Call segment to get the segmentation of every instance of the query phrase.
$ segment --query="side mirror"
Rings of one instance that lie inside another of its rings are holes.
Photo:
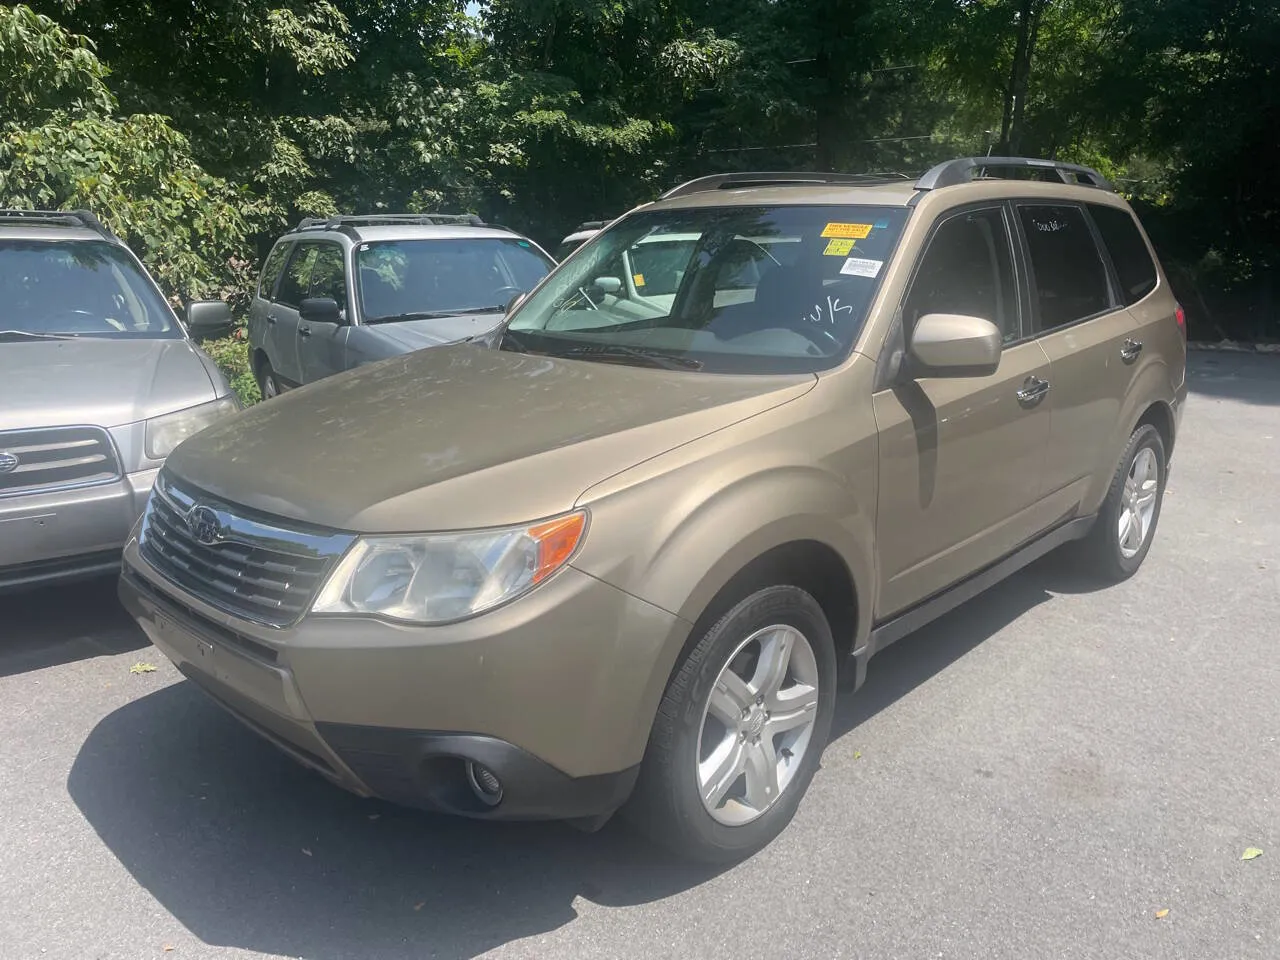
[[[519,292],[511,297],[505,306],[504,313],[508,315],[512,313],[523,301],[527,295],[525,292]]]
[[[1002,349],[1002,334],[996,325],[982,318],[951,314],[927,314],[918,320],[912,334],[910,353],[914,375],[922,377],[972,377],[989,376],[998,370]]]
[[[198,340],[213,339],[227,334],[233,326],[233,319],[230,307],[224,300],[200,300],[190,302],[186,309],[186,325],[192,338]]]
[[[611,295],[617,295],[622,289],[623,285],[622,280],[616,277],[608,276],[597,277],[593,282],[593,286],[604,293]]]
[[[308,322],[337,324],[342,322],[338,303],[333,298],[304,298],[299,305],[299,315],[302,320]]]

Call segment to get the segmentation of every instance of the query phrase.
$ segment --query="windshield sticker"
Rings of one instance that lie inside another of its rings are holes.
[[[887,229],[890,225],[889,219],[879,219],[874,225],[874,229]]]
[[[637,273],[633,275],[634,285],[638,288],[645,286],[645,279],[643,273]]]
[[[855,244],[855,240],[851,239],[831,239],[824,251],[824,256],[848,256]]]
[[[823,238],[864,239],[868,237],[872,229],[871,224],[841,223],[832,222],[827,224],[821,235]]]
[[[839,270],[842,275],[873,278],[877,277],[883,265],[883,261],[857,258],[848,258]]]

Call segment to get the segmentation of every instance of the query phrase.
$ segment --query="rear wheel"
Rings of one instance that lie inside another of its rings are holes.
[[[1142,424],[1134,431],[1119,464],[1093,530],[1083,544],[1083,554],[1090,570],[1108,581],[1119,582],[1133,575],[1141,565],[1151,547],[1160,515],[1167,471],[1164,443],[1158,430],[1148,424]]]
[[[280,395],[282,391],[275,373],[269,361],[264,356],[258,367],[258,383],[263,400],[267,400]]]
[[[777,586],[758,591],[738,604],[707,631],[676,669],[663,697],[635,793],[625,813],[649,836],[688,858],[714,862],[734,861],[758,851],[783,830],[792,818],[815,773],[828,738],[833,714],[836,666],[831,630],[820,607],[810,595],[793,586]]]

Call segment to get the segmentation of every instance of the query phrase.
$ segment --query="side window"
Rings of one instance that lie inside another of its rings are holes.
[[[1122,295],[1126,305],[1132,305],[1154,290],[1157,284],[1157,270],[1146,243],[1132,215],[1123,209],[1107,206],[1090,204],[1088,209],[1109,252],[1119,280]]]
[[[1106,270],[1083,209],[1072,206],[1019,205],[1018,211],[1029,253],[1034,278],[1033,301],[1039,304],[1039,329],[1048,330],[1104,312],[1112,307]]]
[[[279,278],[284,266],[285,261],[291,246],[291,242],[279,242],[271,249],[262,269],[258,291],[258,296],[265,299],[272,299]]]
[[[962,212],[944,221],[933,236],[919,266],[904,304],[904,321],[909,331],[921,316],[932,313],[947,313],[978,317],[991,321],[1000,329],[1006,343],[1019,339],[1021,332],[1016,281],[1014,275],[1010,233],[1001,206]]]
[[[343,252],[340,245],[332,243],[323,243],[318,249],[311,271],[307,296],[313,298],[327,297],[336,301],[342,310],[346,307],[346,289]]]
[[[297,244],[284,272],[276,298],[277,302],[296,309],[307,295],[312,270],[321,244],[314,242],[306,242]]]

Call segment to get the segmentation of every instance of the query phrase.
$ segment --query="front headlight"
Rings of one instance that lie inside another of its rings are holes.
[[[153,460],[163,460],[183,441],[224,417],[239,411],[240,404],[233,394],[217,400],[164,415],[147,421],[145,443],[147,457]]]
[[[574,553],[586,528],[586,513],[578,512],[529,526],[468,532],[405,536],[377,536],[358,539],[332,572],[312,608],[314,614],[364,615],[420,625],[441,623],[468,618],[518,597],[562,567]]]

